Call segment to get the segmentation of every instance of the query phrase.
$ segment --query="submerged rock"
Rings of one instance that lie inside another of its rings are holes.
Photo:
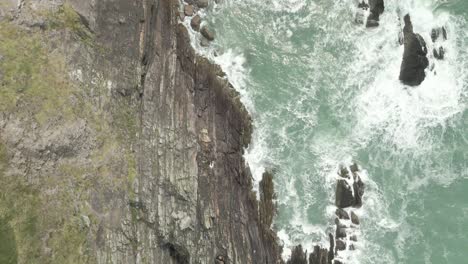
[[[196,3],[199,8],[204,8],[208,7],[209,2],[207,1],[209,0],[196,0]]]
[[[442,35],[443,40],[447,40],[447,33],[445,27],[442,26],[442,27],[433,28],[431,32],[431,38],[432,42],[436,42],[440,37]]]
[[[424,40],[420,35],[413,32],[413,28],[410,16],[406,15],[404,18],[405,25],[403,30],[404,38],[404,49],[403,60],[401,65],[400,74],[399,78],[404,84],[412,86],[416,86],[422,83],[425,78],[425,70],[428,66],[429,62],[427,58],[427,49],[426,44]]]
[[[212,31],[207,27],[205,26],[201,28],[200,32],[207,40],[212,41],[214,40],[214,36],[215,36],[213,31]]]

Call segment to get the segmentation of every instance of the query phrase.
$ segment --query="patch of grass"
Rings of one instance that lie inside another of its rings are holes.
[[[46,14],[47,19],[50,29],[55,30],[65,29],[69,30],[77,36],[79,40],[86,44],[90,46],[94,46],[94,35],[85,25],[83,20],[77,12],[72,8],[70,4],[65,3],[56,11]]]
[[[36,33],[26,32],[16,26],[4,22],[0,24],[0,55],[2,55],[0,62],[0,107],[0,112],[15,112],[19,110],[24,114],[33,114],[38,123],[45,123],[50,117],[59,115],[69,117],[73,114],[69,102],[71,91],[70,84],[67,78],[67,75],[64,58],[56,54],[52,54],[45,48],[43,37]]]

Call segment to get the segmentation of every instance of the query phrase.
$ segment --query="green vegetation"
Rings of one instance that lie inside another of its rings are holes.
[[[71,31],[76,36],[84,43],[90,46],[94,46],[94,37],[91,31],[84,24],[82,19],[76,11],[68,3],[64,3],[57,11],[46,14],[48,19],[49,25],[52,30],[57,30],[66,29]]]
[[[44,123],[51,116],[57,116],[60,112],[61,116],[72,116],[71,108],[67,102],[71,94],[71,90],[68,84],[67,75],[64,68],[65,63],[63,57],[56,55],[50,54],[43,44],[43,39],[39,34],[29,33],[17,28],[8,23],[0,23],[0,53],[2,57],[0,61],[0,73],[1,77],[0,90],[0,112],[14,112],[19,109],[26,115],[34,114],[37,122]],[[26,104],[29,111],[23,111]]]
[[[8,158],[6,146],[0,143],[0,225],[0,263],[61,263],[91,263],[95,262],[89,251],[88,238],[92,233],[96,221],[89,204],[91,191],[97,188],[103,188],[113,191],[128,191],[130,199],[135,199],[135,194],[132,189],[137,175],[137,161],[130,147],[138,131],[138,121],[135,109],[131,107],[132,101],[128,98],[113,102],[105,111],[102,106],[93,105],[93,93],[87,94],[91,90],[106,93],[108,88],[103,84],[87,89],[71,82],[68,77],[67,61],[60,49],[51,50],[53,40],[47,40],[47,32],[27,31],[8,22],[0,22],[0,114],[5,113],[18,118],[27,126],[33,124],[38,127],[55,126],[85,118],[96,146],[90,157],[89,163],[81,164],[62,159],[54,170],[24,175],[7,174]],[[99,49],[94,43],[94,38],[77,13],[68,5],[63,5],[56,13],[47,13],[48,30],[64,30],[72,33],[88,48]],[[137,210],[132,208],[132,221],[137,222]],[[84,225],[82,215],[89,218],[91,227]],[[94,83],[86,80],[84,86]]]

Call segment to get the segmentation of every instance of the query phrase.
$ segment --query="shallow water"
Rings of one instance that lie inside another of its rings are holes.
[[[386,1],[386,10],[381,19],[380,27],[371,30],[354,23],[355,2],[351,0],[224,0],[221,4],[211,7],[205,15],[205,20],[216,30],[217,38],[210,49],[199,49],[221,65],[236,88],[240,90],[244,102],[252,114],[255,126],[254,139],[246,157],[257,181],[265,168],[276,170],[275,180],[279,210],[274,226],[283,241],[286,256],[291,246],[301,243],[310,251],[315,243],[327,244],[327,232],[333,229],[334,189],[337,165],[357,161],[365,171],[366,190],[363,208],[358,211],[361,221],[361,233],[357,251],[350,255],[347,263],[466,263],[468,256],[468,148],[467,74],[468,44],[468,1],[404,0]],[[446,26],[449,39],[444,43],[447,53],[444,61],[429,59],[435,70],[427,72],[426,80],[419,87],[406,87],[397,80],[403,49],[397,41],[401,26],[399,18],[407,12],[412,16],[415,31],[423,35],[431,51],[430,31],[435,26]],[[219,55],[215,58],[214,49]]]

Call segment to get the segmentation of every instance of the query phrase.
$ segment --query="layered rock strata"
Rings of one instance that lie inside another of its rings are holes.
[[[196,55],[190,44],[187,29],[178,22],[181,8],[177,0],[148,0],[136,1],[118,0],[22,1],[7,1],[0,4],[0,75],[2,86],[0,110],[0,221],[15,238],[7,242],[11,249],[8,257],[18,263],[255,263],[280,263],[280,249],[270,228],[271,222],[271,178],[266,178],[261,210],[252,189],[252,178],[243,158],[243,149],[249,145],[252,127],[250,118],[236,93],[227,80],[218,77],[219,67]],[[195,3],[200,7],[206,5],[200,0]]]

